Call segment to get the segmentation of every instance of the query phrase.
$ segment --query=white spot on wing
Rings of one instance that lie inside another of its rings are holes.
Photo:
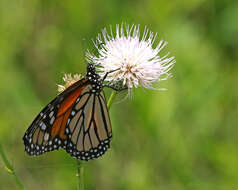
[[[54,112],[55,111],[51,111],[49,115],[50,118],[53,116]]]
[[[55,119],[55,117],[53,116],[50,121],[51,126],[52,125]]]
[[[75,111],[73,110],[71,113],[72,117],[73,116],[75,115]]]
[[[66,133],[67,135],[69,133],[69,129],[67,127],[65,131]]]
[[[44,122],[41,122],[40,125],[42,130],[45,130],[47,126],[46,126]]]
[[[44,138],[44,139],[46,142],[49,138],[49,133],[45,133]],[[49,143],[50,145],[50,142]]]

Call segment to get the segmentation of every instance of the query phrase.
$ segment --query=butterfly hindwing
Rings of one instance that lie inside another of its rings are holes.
[[[75,103],[68,121],[68,124],[66,128],[67,133],[70,138],[68,143],[65,149],[71,156],[76,157],[81,160],[88,160],[99,157],[106,152],[110,145],[109,144],[112,136],[111,131],[111,125],[107,108],[105,103],[105,99],[101,100],[103,98],[98,95],[94,93],[90,93],[92,88],[89,84],[83,91],[79,98],[79,101]],[[105,114],[109,118],[107,119],[105,118]]]

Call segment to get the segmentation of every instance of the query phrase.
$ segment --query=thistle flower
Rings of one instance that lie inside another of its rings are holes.
[[[72,76],[69,72],[69,74],[65,73],[63,79],[65,83],[64,85],[58,85],[58,92],[62,92],[70,86],[79,80],[83,78],[82,77],[80,74],[74,74],[72,78]]]
[[[151,84],[157,81],[164,80],[168,79],[171,75],[169,72],[173,66],[175,62],[174,57],[168,57],[169,53],[162,57],[159,54],[162,49],[166,46],[167,42],[160,41],[157,46],[153,48],[154,42],[156,38],[156,33],[155,35],[146,28],[145,28],[142,36],[140,39],[140,33],[139,26],[133,25],[131,26],[122,24],[121,26],[117,25],[116,28],[116,33],[114,37],[113,33],[111,28],[111,34],[108,34],[106,29],[102,30],[102,35],[99,34],[94,44],[98,50],[98,54],[97,56],[88,52],[86,56],[88,61],[100,65],[99,71],[101,76],[104,76],[107,72],[118,69],[117,71],[110,73],[106,79],[112,85],[121,82],[123,85],[128,87],[129,91],[134,87],[136,88],[140,86],[147,88],[153,88]]]

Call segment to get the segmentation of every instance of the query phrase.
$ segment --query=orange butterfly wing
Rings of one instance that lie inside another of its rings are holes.
[[[79,88],[73,92],[67,97],[62,101],[64,102],[61,103],[57,113],[57,118],[52,127],[52,130],[51,135],[53,139],[59,132],[59,136],[62,138],[60,139],[66,139],[66,135],[64,133],[66,127],[67,119],[71,113],[72,107],[76,100],[80,95],[85,86],[81,86],[83,87]]]
[[[89,83],[87,79],[82,79],[68,88],[47,105],[36,118],[26,132],[23,138],[26,152],[30,155],[39,155],[56,149],[63,148],[72,156],[82,160],[89,160],[100,156],[105,153],[110,146],[110,142],[112,135],[111,124],[104,94],[102,88],[96,92],[92,90],[97,85]]]
[[[87,80],[82,79],[71,86],[59,95],[44,108],[32,123],[26,132],[23,138],[24,143],[26,152],[31,155],[39,155],[43,153],[57,149],[61,146],[61,141],[67,139],[67,136],[65,135],[65,131],[67,120],[71,112],[72,107],[75,102],[80,95],[83,89],[88,85]],[[56,145],[53,140],[58,141],[58,144]],[[59,142],[57,139],[61,139]]]

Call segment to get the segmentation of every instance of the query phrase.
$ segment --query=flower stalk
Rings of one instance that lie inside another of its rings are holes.
[[[77,172],[79,173],[77,173],[78,181],[78,190],[84,190],[84,168],[82,163],[78,160],[76,162],[77,166],[76,164],[77,168]]]
[[[18,185],[19,189],[24,190],[25,190],[25,188],[16,174],[13,168],[13,166],[12,166],[7,158],[7,157],[0,143],[0,154],[5,165],[5,168],[7,172],[11,175],[12,175],[15,180],[17,185]]]
[[[117,94],[117,93],[118,92],[113,90],[111,94],[107,103],[108,110],[110,110],[110,108]]]

